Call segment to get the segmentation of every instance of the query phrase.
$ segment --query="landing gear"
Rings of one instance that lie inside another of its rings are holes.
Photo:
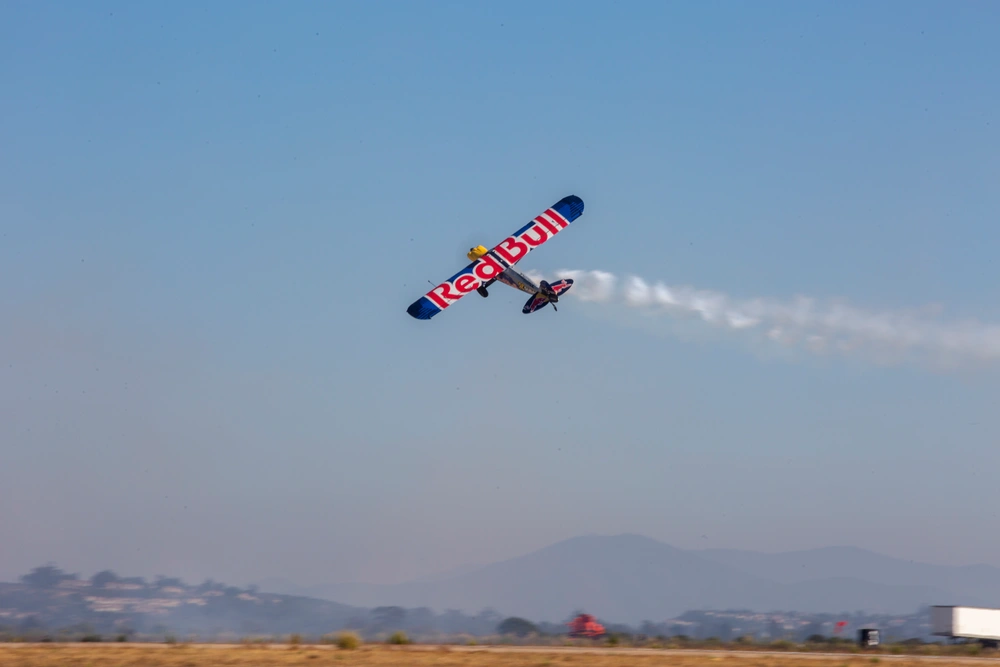
[[[476,288],[478,293],[484,298],[488,297],[488,292],[486,287],[481,286],[477,288]]]

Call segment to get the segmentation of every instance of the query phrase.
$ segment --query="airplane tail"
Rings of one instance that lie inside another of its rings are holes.
[[[571,279],[563,279],[551,284],[550,284],[545,281],[541,281],[541,285],[543,289],[547,289],[557,297],[553,300],[558,300],[558,297],[570,289],[574,281]]]
[[[551,302],[554,310],[557,310],[555,303],[558,302],[560,295],[569,290],[573,283],[573,279],[563,279],[551,284],[544,280],[540,280],[540,290],[530,297],[522,309],[522,313],[527,314],[535,312]]]
[[[539,292],[530,297],[524,305],[522,309],[522,313],[529,314],[541,309],[549,303],[549,299],[545,295]]]

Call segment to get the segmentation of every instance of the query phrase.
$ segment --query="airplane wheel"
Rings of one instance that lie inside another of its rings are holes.
[[[486,288],[482,287],[478,288],[477,287],[477,292],[484,298],[488,297],[488,292]]]

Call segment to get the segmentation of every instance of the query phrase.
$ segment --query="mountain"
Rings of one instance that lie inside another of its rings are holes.
[[[304,588],[294,583],[287,579],[279,577],[272,577],[256,583],[255,585],[258,589],[267,591],[274,594],[289,595],[293,596],[306,594]]]
[[[951,566],[930,565],[886,556],[867,550],[851,547],[830,547],[824,548],[771,554],[759,552],[725,549],[708,549],[695,552],[717,562],[753,575],[785,583],[796,583],[831,577],[847,577],[898,586],[917,586],[934,585],[949,593],[939,604],[971,604],[971,599],[982,599],[990,601],[986,606],[1000,606],[1000,568],[985,565]]]
[[[314,587],[310,591],[311,596],[353,603],[365,599],[364,606],[397,605],[411,607],[425,606],[437,610],[455,608],[468,613],[491,607],[506,615],[517,615],[540,620],[562,620],[578,607],[600,610],[602,616],[623,622],[668,616],[689,609],[716,608],[731,599],[768,600],[772,583],[647,538],[636,536],[619,536],[615,538],[589,537],[574,538],[517,558],[489,565],[440,581],[387,585],[365,584],[338,584]]]
[[[766,554],[728,550],[684,550],[638,535],[576,537],[525,555],[442,578],[398,584],[336,584],[302,588],[302,594],[363,607],[395,605],[472,613],[485,608],[538,620],[561,621],[579,608],[624,623],[669,619],[691,609],[751,609],[759,611],[837,612],[861,609],[879,613],[910,613],[923,606],[935,604],[963,604],[985,606],[997,603],[990,592],[1000,585],[1000,569],[987,567],[955,568],[914,564],[855,549],[828,549],[780,554]]]
[[[417,578],[413,582],[431,582],[442,581],[456,577],[467,573],[474,572],[483,566],[480,564],[468,564]]]

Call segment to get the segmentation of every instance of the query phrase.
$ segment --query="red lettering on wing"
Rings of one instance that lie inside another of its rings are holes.
[[[509,237],[497,245],[496,251],[501,257],[511,265],[517,262],[527,253],[529,249],[526,244],[514,237]]]
[[[478,286],[479,282],[477,278],[469,274],[464,274],[456,279],[454,283],[455,287],[463,294],[467,293]]]
[[[522,234],[519,238],[532,247],[537,247],[546,241],[549,237],[549,235],[542,226],[536,223]]]
[[[452,286],[451,283],[445,282],[432,289],[426,296],[442,309],[447,307],[453,301],[458,299],[463,295],[451,291]]]
[[[539,215],[535,220],[536,224],[540,224],[544,226],[552,235],[556,234],[560,229],[557,227],[545,217],[543,215]]]
[[[486,254],[474,268],[474,272],[478,278],[484,282],[494,279],[502,273],[504,269],[500,265],[493,257]]]
[[[559,229],[565,228],[569,223],[558,213],[553,209],[549,209],[545,213],[541,214],[546,217],[552,221]]]

